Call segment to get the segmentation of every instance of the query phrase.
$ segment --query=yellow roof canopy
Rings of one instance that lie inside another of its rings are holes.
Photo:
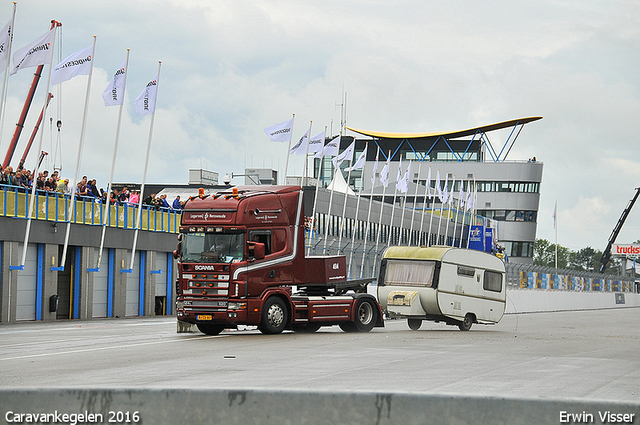
[[[444,132],[420,133],[402,133],[382,132],[370,131],[346,127],[347,129],[360,134],[376,138],[395,139],[405,139],[428,138],[442,137],[453,138],[472,136],[480,132],[485,133],[491,131],[507,128],[518,125],[522,125],[542,119],[542,117],[529,117],[527,118],[521,118],[472,128],[463,130]]]

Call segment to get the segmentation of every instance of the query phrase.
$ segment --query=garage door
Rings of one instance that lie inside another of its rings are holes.
[[[92,317],[107,317],[108,284],[108,280],[109,258],[107,250],[103,250],[103,254],[99,271],[93,273],[93,300]],[[99,250],[98,248],[94,248],[94,254],[93,258],[98,258]]]
[[[37,277],[37,244],[28,244],[24,270],[18,271],[16,301],[16,321],[32,320],[36,320],[36,299]],[[18,244],[21,257],[22,255],[23,244]]]
[[[139,305],[140,283],[140,252],[136,250],[133,269],[131,273],[126,273],[127,278],[126,283],[126,307],[125,316],[139,316]]]

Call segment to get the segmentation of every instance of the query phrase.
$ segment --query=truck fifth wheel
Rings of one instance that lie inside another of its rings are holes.
[[[314,332],[322,326],[339,325],[345,332],[367,332],[376,327],[384,327],[382,310],[375,297],[367,293],[367,286],[373,279],[347,280],[345,256],[305,256],[305,237],[302,187],[296,186],[260,186],[236,186],[209,196],[203,193],[187,201],[182,214],[178,246],[173,255],[178,259],[177,304],[176,313],[179,321],[195,324],[201,332],[211,335],[219,334],[222,330],[243,325],[256,325],[264,334],[277,334],[288,328],[299,332]]]

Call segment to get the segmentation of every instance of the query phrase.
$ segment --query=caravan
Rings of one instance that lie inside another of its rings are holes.
[[[409,327],[414,331],[419,328],[423,320],[442,321],[450,325],[457,325],[460,330],[466,331],[470,329],[473,323],[484,324],[495,324],[501,320],[506,307],[505,266],[502,260],[492,255],[480,251],[443,246],[423,247],[400,247],[389,247],[384,253],[379,275],[378,290],[378,300],[383,308],[391,318],[407,318]]]

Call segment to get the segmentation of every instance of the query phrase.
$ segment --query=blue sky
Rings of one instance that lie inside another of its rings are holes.
[[[543,116],[543,120],[526,125],[507,159],[521,161],[533,156],[544,163],[537,237],[554,240],[552,212],[558,201],[558,242],[575,250],[589,245],[601,250],[640,180],[640,160],[636,139],[640,133],[640,3],[624,1],[496,1],[492,2],[347,0],[335,1],[197,0],[165,1],[52,1],[24,0],[17,3],[14,51],[48,31],[51,18],[63,22],[60,59],[91,44],[93,35],[97,36],[86,139],[79,172],[95,177],[103,187],[108,182],[118,109],[104,107],[100,94],[131,48],[126,105],[114,180],[141,182],[150,117],[136,117],[132,102],[162,63],[148,182],[187,183],[189,168],[204,168],[221,173],[242,173],[245,167],[272,167],[284,171],[286,146],[270,143],[262,129],[296,115],[294,137],[300,137],[312,123],[312,135],[327,127],[339,132],[342,91],[347,95],[347,124],[352,127],[379,131],[424,132],[455,130],[522,117]],[[53,90],[52,116],[64,123],[60,134],[63,174],[73,177],[87,78],[82,75]],[[0,148],[4,155],[33,73],[25,69],[9,79],[7,107]],[[636,206],[617,241],[628,244],[640,238],[640,208]],[[45,96],[42,83],[16,154],[19,158]],[[44,149],[51,151],[47,164],[51,169],[58,136],[45,119]],[[0,19],[9,20],[13,2],[0,2]],[[290,174],[301,174],[303,165],[299,157],[291,157]]]

